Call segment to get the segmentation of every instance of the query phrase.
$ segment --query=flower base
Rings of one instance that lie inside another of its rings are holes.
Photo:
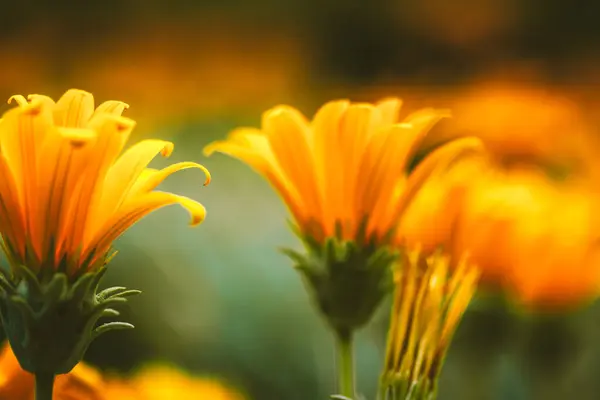
[[[0,276],[0,315],[7,338],[19,363],[24,370],[37,375],[41,374],[52,375],[68,373],[80,362],[90,343],[102,333],[115,329],[131,329],[133,325],[123,322],[110,322],[96,327],[99,318],[119,316],[118,312],[110,307],[127,301],[126,297],[141,293],[137,290],[127,290],[122,287],[113,287],[97,293],[99,283],[105,272],[105,267],[82,275],[72,283],[63,272],[54,273],[49,279],[41,279],[25,266],[15,266],[11,277]]]

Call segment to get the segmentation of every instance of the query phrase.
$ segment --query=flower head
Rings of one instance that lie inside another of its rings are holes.
[[[548,182],[544,174],[538,171],[524,170],[508,174],[497,173],[494,179],[483,181],[474,187],[465,198],[465,204],[459,220],[455,246],[456,250],[469,248],[475,261],[480,265],[488,280],[497,282],[516,295],[521,302],[537,308],[560,308],[574,305],[597,296],[600,291],[600,250],[596,228],[598,223],[597,197],[587,188],[572,184],[559,185]]]
[[[242,160],[269,180],[286,203],[296,223],[298,232],[307,247],[308,255],[287,250],[315,294],[319,307],[336,331],[350,331],[366,323],[391,286],[391,266],[397,254],[388,246],[398,220],[421,186],[429,177],[460,154],[480,148],[480,142],[472,138],[459,139],[438,148],[409,173],[407,167],[425,135],[439,120],[450,115],[446,110],[422,109],[400,121],[398,117],[401,101],[392,97],[376,104],[352,103],[346,100],[330,102],[321,107],[311,121],[290,106],[278,106],[263,114],[261,129],[243,128],[233,131],[227,140],[215,142],[205,147],[205,153],[221,152]]]
[[[104,102],[94,109],[94,100],[92,94],[79,90],[69,90],[56,102],[46,96],[36,95],[10,97],[19,105],[5,114],[0,123],[0,200],[3,206],[0,212],[0,227],[8,255],[13,263],[24,265],[36,273],[43,271],[62,271],[72,276],[98,269],[104,262],[104,258],[113,241],[139,219],[162,206],[178,203],[188,210],[192,216],[192,224],[198,224],[204,219],[205,211],[202,205],[190,199],[170,193],[153,190],[173,172],[187,168],[199,168],[207,174],[206,184],[210,178],[205,168],[195,163],[178,163],[161,170],[147,168],[148,163],[158,154],[168,156],[174,148],[172,143],[159,140],[143,140],[121,153],[136,123],[120,115],[128,104],[115,101]]]
[[[450,258],[439,252],[427,257],[418,248],[407,253],[402,264],[395,272],[395,280],[396,286],[390,324],[384,369],[381,379],[382,398],[403,400],[408,398],[425,399],[436,391],[437,379],[453,334],[476,289],[479,272],[464,256],[454,267],[450,265]]]
[[[116,321],[96,327],[98,318],[119,316],[118,312],[111,307],[139,291],[116,287],[97,292],[112,242],[142,217],[163,206],[179,203],[191,213],[193,226],[202,223],[206,211],[200,203],[182,196],[154,190],[163,180],[174,172],[188,168],[197,168],[206,172],[206,185],[211,177],[203,166],[190,162],[177,163],[160,170],[148,168],[150,161],[159,153],[168,156],[174,148],[172,143],[159,140],[144,140],[130,147],[121,154],[135,123],[121,116],[127,104],[110,100],[94,108],[94,96],[82,90],[69,90],[56,102],[44,95],[12,96],[18,106],[4,114],[0,124],[0,232],[3,238],[3,246],[11,265],[11,275],[0,275],[0,314],[8,338],[22,368],[37,375],[51,376],[68,373],[77,365],[92,339],[109,330],[133,328],[131,324]]]
[[[240,159],[266,177],[285,201],[302,233],[321,241],[339,232],[342,239],[355,240],[362,227],[366,222],[365,238],[382,238],[393,228],[396,218],[403,210],[402,204],[412,197],[428,173],[415,174],[409,178],[403,171],[426,134],[439,120],[450,115],[446,110],[424,109],[412,114],[402,121],[397,120],[401,104],[400,99],[386,99],[376,104],[354,103],[345,100],[329,102],[318,111],[312,121],[308,121],[299,111],[288,106],[278,106],[263,114],[261,129],[241,128],[232,132],[227,140],[213,143],[205,148],[205,153],[221,152]],[[427,172],[431,172],[434,163],[429,161]],[[445,156],[452,152],[446,150]]]

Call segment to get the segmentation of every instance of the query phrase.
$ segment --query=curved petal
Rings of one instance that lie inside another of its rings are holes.
[[[122,207],[108,219],[101,229],[96,232],[93,238],[90,242],[85,244],[82,259],[86,259],[93,252],[96,258],[102,256],[109,248],[112,242],[135,223],[148,214],[164,206],[175,204],[179,204],[189,212],[191,217],[190,226],[198,225],[205,219],[206,211],[203,205],[196,201],[185,197],[166,192],[161,192],[156,191],[141,195],[124,203]],[[89,264],[92,265],[94,260],[92,259]]]
[[[402,106],[402,100],[398,98],[392,98],[384,98],[375,104],[377,108],[381,114],[383,124],[393,124],[398,121],[399,113]]]
[[[70,89],[57,101],[54,110],[54,120],[56,125],[60,126],[76,128],[84,128],[93,114],[94,110],[94,99],[92,94],[82,90],[74,89]]]
[[[107,215],[115,211],[127,196],[127,194],[142,172],[159,153],[165,157],[169,157],[173,151],[173,143],[162,140],[147,139],[135,144],[125,151],[117,161],[111,166],[106,175],[106,179],[101,201],[100,214]]]
[[[203,166],[194,162],[181,162],[179,163],[173,164],[163,169],[159,170],[148,168],[144,170],[138,179],[134,184],[128,194],[128,198],[131,198],[139,194],[150,192],[160,185],[167,177],[174,173],[185,169],[194,168],[201,169],[205,174],[207,176],[203,186],[209,185],[211,178],[209,171]]]
[[[104,114],[109,114],[117,116],[121,116],[123,112],[129,108],[129,106],[126,102],[111,100],[110,101],[106,101],[99,105],[95,110],[92,118],[99,115]]]
[[[305,117],[295,109],[285,106],[280,106],[266,112],[263,116],[262,126],[264,134],[268,138],[272,153],[277,160],[278,164],[296,190],[302,197],[304,205],[304,213],[318,216],[317,220],[321,220],[322,210],[322,203],[314,159],[314,155],[310,147],[310,141],[311,131]]]
[[[219,152],[238,159],[246,164],[264,176],[275,188],[299,223],[304,220],[303,203],[301,198],[294,185],[290,182],[285,174],[282,170],[274,156],[268,140],[260,130],[252,128],[240,128],[231,132],[227,140],[214,142],[208,145],[204,149],[204,154],[208,156],[215,152]]]
[[[407,180],[405,190],[398,202],[391,204],[386,213],[382,214],[382,220],[373,222],[383,226],[386,219],[395,223],[404,212],[415,196],[418,191],[430,176],[447,168],[449,164],[458,158],[470,153],[479,152],[484,150],[483,143],[478,138],[472,137],[467,137],[452,141],[435,150],[424,159],[410,175]]]

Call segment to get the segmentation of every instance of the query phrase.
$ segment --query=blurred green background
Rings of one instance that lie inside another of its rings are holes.
[[[208,220],[197,229],[187,228],[187,214],[174,207],[152,214],[126,233],[115,245],[119,252],[104,283],[142,289],[144,295],[131,301],[125,315],[138,329],[106,335],[91,346],[86,360],[105,370],[128,372],[147,361],[168,360],[197,373],[222,377],[254,399],[326,399],[334,390],[332,339],[313,310],[300,280],[287,259],[277,251],[277,246],[300,246],[286,227],[287,212],[277,196],[262,179],[238,162],[221,156],[204,159],[201,147],[240,125],[258,125],[261,111],[280,103],[291,103],[310,116],[319,105],[337,96],[369,101],[385,95],[400,95],[412,106],[448,104],[460,91],[489,81],[543,87],[574,99],[595,121],[596,87],[600,84],[599,3],[588,1],[518,0],[324,0],[255,1],[129,0],[82,1],[68,0],[3,0],[0,15],[0,95],[43,93],[56,98],[71,86],[93,92],[99,101],[118,98],[132,105],[127,115],[139,123],[132,140],[153,137],[175,141],[176,149],[169,162],[192,160],[205,164],[213,175],[213,184],[202,188],[203,176],[191,170],[176,174],[163,185],[164,189],[199,199],[208,208]],[[441,400],[597,399],[600,392],[600,312],[595,305],[570,315],[523,318],[508,313],[500,301],[478,301],[467,314],[457,334],[442,376]],[[373,399],[383,355],[388,311],[385,307],[359,335],[357,349],[360,392]],[[155,167],[168,161],[156,160]]]

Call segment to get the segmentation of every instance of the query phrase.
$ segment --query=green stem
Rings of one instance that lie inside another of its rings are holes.
[[[336,333],[336,350],[337,364],[336,366],[338,374],[337,389],[337,393],[352,399],[355,397],[355,383],[354,360],[353,337],[352,331],[339,329]]]
[[[54,381],[55,375],[50,373],[35,373],[35,400],[53,400],[53,391]]]

